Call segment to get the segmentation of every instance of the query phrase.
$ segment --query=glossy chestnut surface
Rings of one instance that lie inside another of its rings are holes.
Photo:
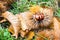
[[[42,13],[40,14],[36,14],[32,16],[38,21],[40,21],[44,19],[44,14]]]

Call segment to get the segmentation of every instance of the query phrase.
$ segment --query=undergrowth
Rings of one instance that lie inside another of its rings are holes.
[[[35,5],[36,7],[36,5],[43,6],[48,6],[53,8],[56,9],[57,7],[55,0],[20,0],[16,2],[15,1],[12,5],[11,3],[11,8],[12,9],[8,10],[14,14],[17,14],[21,12],[23,12],[29,10],[31,6]]]
[[[8,29],[5,29],[1,27],[1,24],[0,27],[0,40],[14,40],[14,39],[8,31]]]

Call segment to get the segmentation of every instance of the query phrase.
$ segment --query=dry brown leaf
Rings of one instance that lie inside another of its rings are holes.
[[[21,36],[21,37],[25,37],[28,32],[21,30],[19,32]]]
[[[19,17],[17,17],[12,13],[8,11],[7,11],[3,13],[2,12],[2,16],[8,20],[10,22],[14,29],[14,35],[12,36],[16,36],[17,39],[18,36],[18,32],[20,28],[19,24],[20,25],[18,18]]]
[[[41,7],[37,5],[35,6],[30,7],[30,12],[33,13],[39,12],[42,7]]]
[[[28,36],[27,40],[31,40],[34,36],[35,35],[33,31],[30,31],[28,35]]]
[[[24,30],[19,30],[19,32],[18,33],[22,36],[20,37],[25,37],[27,33],[28,32],[22,31]],[[9,32],[13,34],[14,34],[14,29],[11,24],[10,27],[8,29]]]
[[[4,19],[1,21],[0,22],[1,23],[2,23],[8,20]]]
[[[54,33],[56,37],[55,40],[60,40],[60,27],[59,29],[60,25],[60,24],[58,20],[54,17],[53,19],[54,27]]]
[[[8,31],[12,33],[13,35],[14,33],[14,29],[11,24],[10,27],[9,26]]]
[[[45,40],[39,37],[36,37],[36,40]]]
[[[2,13],[6,11],[12,7],[10,5],[17,0],[8,0],[10,1],[6,0],[0,0],[0,16],[1,14]]]
[[[47,38],[49,40],[54,38],[51,36],[55,36],[53,34],[53,30],[46,30],[48,29],[41,31],[38,32],[37,37],[41,37],[39,39],[43,40]]]

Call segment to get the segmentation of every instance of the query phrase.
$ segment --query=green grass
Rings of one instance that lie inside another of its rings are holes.
[[[1,24],[0,27],[0,40],[14,40],[14,39],[8,31],[8,29],[5,29],[1,27]]]
[[[21,12],[23,12],[29,10],[32,5],[39,5],[39,6],[50,6],[50,7],[53,7],[55,9],[56,7],[55,7],[56,5],[55,5],[55,1],[54,0],[30,0],[30,1],[29,0],[21,0],[13,3],[13,4],[11,4],[11,7],[13,7],[9,11],[12,12],[13,14],[17,14]],[[55,7],[55,8],[54,7]]]
[[[59,17],[60,19],[60,8],[58,8],[55,12],[54,16]]]

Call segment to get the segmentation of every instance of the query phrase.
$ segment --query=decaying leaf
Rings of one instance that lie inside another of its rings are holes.
[[[0,21],[0,23],[2,23],[8,20],[4,19]]]
[[[9,26],[8,31],[12,33],[13,35],[14,33],[14,29],[11,24],[10,27]]]
[[[54,35],[56,36],[55,39],[56,40],[60,40],[60,24],[58,20],[54,17],[53,19],[54,25]]]
[[[8,5],[10,5],[16,1],[18,0],[8,0],[10,1],[6,0],[0,0],[0,13],[7,11],[9,8],[10,10],[10,6]]]
[[[36,40],[45,40],[39,37],[36,37]]]
[[[31,40],[34,36],[35,35],[33,31],[30,31],[28,35],[28,36],[27,40]]]
[[[18,19],[19,18],[14,15],[13,14],[13,13],[7,11],[3,13],[2,12],[2,16],[8,20],[10,22],[14,29],[14,35],[12,36],[16,36],[17,39],[18,36],[18,32],[20,28],[19,24],[20,24]]]
[[[41,7],[37,5],[37,6],[30,7],[30,11],[31,13],[35,13],[39,12]]]
[[[54,39],[53,30],[46,30],[48,29],[41,31],[37,32],[39,33],[35,35],[37,35],[37,39],[46,40],[50,40]]]
[[[21,30],[19,32],[21,36],[21,37],[25,37],[26,36],[28,32]]]

